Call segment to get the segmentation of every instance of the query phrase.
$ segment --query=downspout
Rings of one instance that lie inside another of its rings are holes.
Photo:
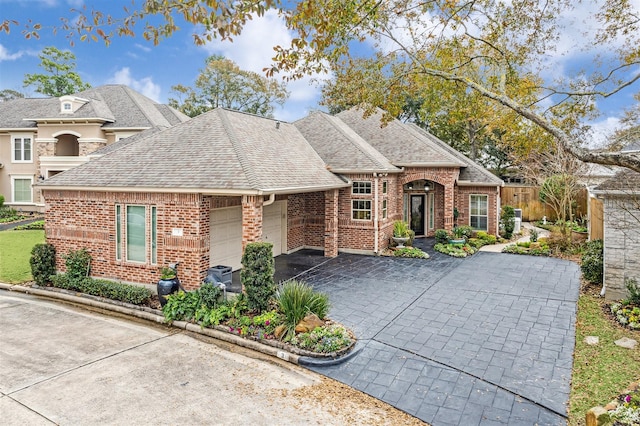
[[[379,180],[378,173],[374,172],[373,174],[374,180],[374,253],[378,255],[379,249],[379,243],[378,241],[379,237],[379,233],[378,210],[379,212],[378,203],[378,186]]]
[[[275,193],[273,193],[269,195],[269,199],[268,200],[263,202],[263,207],[268,206],[274,203],[275,199]]]

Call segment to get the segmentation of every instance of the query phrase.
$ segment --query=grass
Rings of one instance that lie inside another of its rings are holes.
[[[626,336],[639,341],[640,333],[626,329],[610,320],[602,311],[603,299],[588,291],[579,296],[576,326],[576,345],[575,349],[571,392],[569,404],[569,425],[584,425],[586,412],[594,406],[605,405],[616,397],[632,383],[640,378],[640,354],[638,350],[631,350],[615,346],[614,341]],[[591,346],[584,342],[585,336],[599,336],[599,345]]]
[[[15,284],[32,280],[31,270],[29,262],[32,248],[35,244],[44,242],[44,231],[40,230],[24,230],[22,231],[9,230],[0,232],[0,282]]]

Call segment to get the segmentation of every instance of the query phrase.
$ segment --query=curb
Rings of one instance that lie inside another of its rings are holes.
[[[339,364],[357,355],[364,346],[357,340],[356,345],[346,354],[337,358],[316,358],[298,355],[282,349],[211,328],[204,328],[197,324],[184,321],[174,321],[168,325],[160,311],[123,303],[115,304],[100,301],[97,297],[78,293],[72,293],[64,291],[53,291],[30,287],[0,283],[0,290],[21,292],[51,299],[56,299],[109,311],[115,312],[137,318],[203,335],[278,358],[284,361],[303,366],[327,366]]]

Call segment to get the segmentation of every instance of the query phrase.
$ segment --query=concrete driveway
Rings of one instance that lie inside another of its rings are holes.
[[[3,426],[20,425],[148,425],[275,425],[410,424],[413,419],[373,400],[300,367],[236,347],[220,348],[207,339],[200,340],[187,333],[164,327],[132,322],[19,293],[0,291],[0,422]]]
[[[332,304],[330,316],[355,330],[364,347],[359,355],[341,365],[313,368],[319,372],[385,401],[433,425],[487,425],[491,424],[554,425],[566,423],[566,406],[569,396],[575,333],[576,304],[579,293],[579,267],[572,262],[551,258],[480,252],[468,259],[458,259],[432,252],[429,260],[358,256],[343,254],[299,276],[319,290],[328,293]]]

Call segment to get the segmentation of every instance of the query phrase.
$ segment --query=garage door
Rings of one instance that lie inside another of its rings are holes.
[[[240,206],[228,208],[215,209],[211,211],[211,245],[210,266],[220,265],[231,266],[234,270],[241,269],[242,243],[242,211]]]
[[[220,265],[231,266],[234,270],[241,269],[242,245],[242,208],[238,207],[215,209],[211,211],[211,254],[210,266]],[[262,241],[273,243],[273,256],[281,255],[286,244],[286,201],[280,201],[264,207],[263,214],[263,230]]]
[[[286,201],[279,201],[267,206],[263,208],[263,230],[262,241],[272,243],[274,256],[282,254],[282,248],[286,243],[286,234],[283,236],[283,222],[286,222],[286,215],[283,215],[283,209],[286,213]]]

